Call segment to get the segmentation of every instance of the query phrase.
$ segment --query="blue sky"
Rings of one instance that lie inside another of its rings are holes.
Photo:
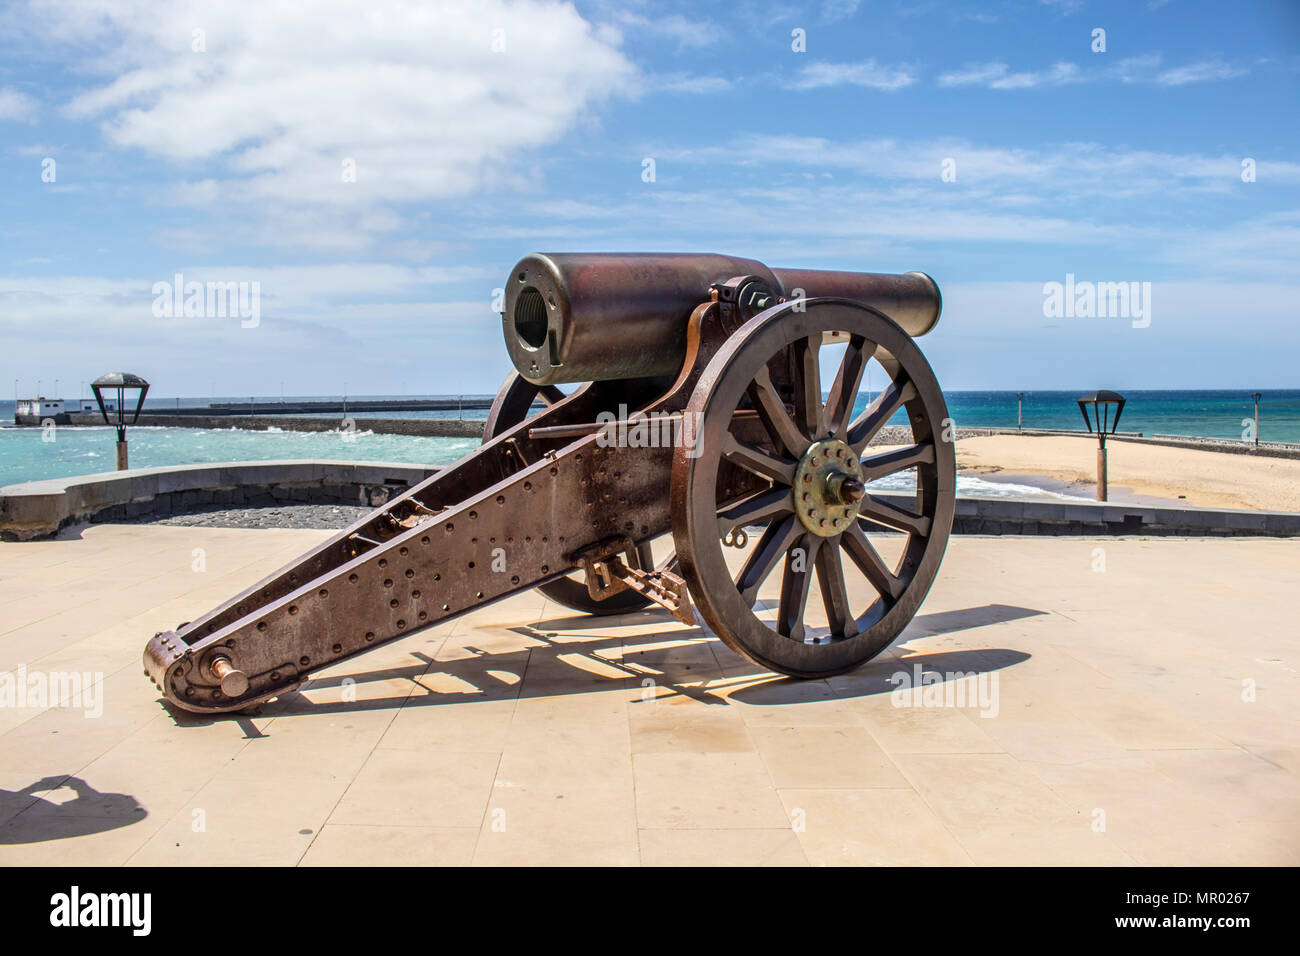
[[[711,251],[747,256],[775,265],[931,273],[945,292],[945,317],[923,345],[945,388],[1297,387],[1300,349],[1300,2],[1007,2],[643,3],[462,3],[94,2],[10,2],[0,9],[0,384],[74,394],[78,382],[120,367],[151,379],[155,395],[493,392],[509,366],[491,296],[527,251],[622,250]],[[1151,283],[1149,326],[1124,318],[1045,317],[1043,285],[1076,281]],[[259,283],[260,318],[155,316],[153,287],[179,273],[189,281]]]

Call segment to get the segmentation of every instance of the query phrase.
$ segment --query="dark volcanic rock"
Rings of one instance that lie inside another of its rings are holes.
[[[367,507],[339,504],[302,504],[278,502],[274,507],[254,508],[200,506],[189,508],[182,512],[165,515],[143,515],[123,520],[131,522],[193,527],[317,529],[334,530],[346,527],[373,510]]]

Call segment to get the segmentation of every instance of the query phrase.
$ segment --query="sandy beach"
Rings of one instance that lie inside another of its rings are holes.
[[[1109,482],[1114,500],[1122,490],[1148,501],[1159,499],[1198,506],[1300,512],[1300,461],[1114,441],[1109,443]],[[1000,435],[959,440],[957,447],[958,468],[964,473],[995,479],[1019,480],[1035,476],[1059,483],[1053,490],[1086,497],[1095,496],[1097,440],[1086,437]]]

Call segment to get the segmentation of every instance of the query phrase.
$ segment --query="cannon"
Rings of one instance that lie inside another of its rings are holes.
[[[155,635],[144,648],[144,671],[171,705],[200,714],[237,711],[291,691],[319,669],[530,588],[586,614],[620,614],[658,604],[679,620],[707,627],[730,648],[765,669],[796,678],[821,678],[857,668],[889,646],[915,614],[937,574],[953,522],[956,462],[943,394],[914,339],[935,327],[942,309],[939,288],[929,276],[769,268],[756,260],[705,254],[533,254],[510,272],[500,315],[512,370],[493,401],[480,447],[200,618]],[[908,439],[886,445],[872,442],[896,415],[907,421]],[[869,367],[879,387],[865,404],[859,399]],[[866,588],[850,589],[846,573],[865,578]],[[908,498],[882,494],[902,487]]]

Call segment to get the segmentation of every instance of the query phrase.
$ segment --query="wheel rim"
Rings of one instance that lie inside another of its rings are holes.
[[[915,613],[935,577],[950,532],[955,498],[955,455],[943,431],[948,412],[935,377],[914,341],[882,313],[846,300],[816,299],[774,307],[756,316],[728,340],[703,373],[687,408],[697,418],[702,454],[679,448],[674,459],[672,498],[674,536],[684,576],[704,620],[725,643],[759,665],[794,677],[826,676],[856,667],[888,646]],[[824,332],[848,333],[843,360],[823,403],[818,359]],[[915,510],[908,511],[878,497],[870,482],[915,469]],[[719,500],[720,472],[737,469],[769,481],[768,487],[739,501]],[[889,451],[870,451],[869,443],[901,407],[912,429],[912,443]],[[733,528],[763,527],[738,573],[728,566],[721,541]],[[852,415],[864,370],[874,357],[891,381],[858,417]],[[760,441],[738,437],[737,410],[757,412]],[[892,567],[876,546],[886,531],[905,533]],[[866,580],[869,604],[861,608],[847,587],[845,568]],[[809,614],[815,577],[826,621]],[[779,592],[759,602],[760,590],[779,571]],[[773,365],[785,372],[774,384]],[[780,392],[792,398],[789,411]]]

